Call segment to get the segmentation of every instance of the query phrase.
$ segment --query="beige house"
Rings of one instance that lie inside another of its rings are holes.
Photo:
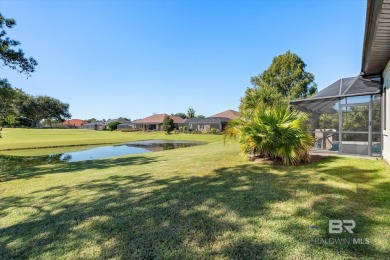
[[[172,118],[176,129],[177,128],[178,128],[180,123],[181,123],[185,120],[181,118],[182,117],[167,115],[169,114],[156,114],[142,119],[136,120],[133,121],[134,129],[142,130],[147,131],[163,131],[162,127],[164,119],[168,117]]]

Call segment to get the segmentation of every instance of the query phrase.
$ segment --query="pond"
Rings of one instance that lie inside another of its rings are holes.
[[[91,148],[78,151],[46,155],[44,156],[16,156],[0,155],[0,172],[10,171],[18,169],[47,164],[52,164],[74,162],[108,158],[133,154],[140,154],[153,152],[194,146],[204,144],[203,142],[169,140],[168,140],[147,140],[143,141],[139,141],[118,145],[113,145]]]

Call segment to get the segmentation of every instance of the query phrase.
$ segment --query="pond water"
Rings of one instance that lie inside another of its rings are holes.
[[[42,156],[14,156],[0,155],[0,172],[8,171],[40,165],[83,161],[108,158],[133,154],[140,154],[159,151],[168,150],[179,148],[188,147],[204,144],[203,142],[167,140],[146,140],[144,141],[139,141],[118,145],[113,145],[91,148],[78,151],[63,153],[53,154]]]

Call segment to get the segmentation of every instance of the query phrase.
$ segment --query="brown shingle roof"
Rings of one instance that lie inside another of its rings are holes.
[[[211,118],[226,118],[233,119],[238,117],[239,116],[239,112],[234,110],[227,110],[225,111],[224,111],[220,113],[216,114],[212,116],[209,117]]]
[[[184,121],[185,120],[180,117],[176,116],[171,116],[167,114],[156,114],[145,118],[133,121],[134,123],[139,124],[159,124],[163,123],[163,122],[166,117],[170,117],[173,119],[174,123],[180,123]]]
[[[185,119],[182,118],[178,116],[170,116],[170,118],[172,118],[175,124],[176,123],[182,123]]]
[[[78,119],[71,119],[69,120],[68,120],[62,123],[65,125],[71,125],[80,127],[81,125],[86,124],[89,122],[84,120]]]

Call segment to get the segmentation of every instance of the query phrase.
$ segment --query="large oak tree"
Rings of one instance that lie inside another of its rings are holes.
[[[274,105],[287,104],[290,100],[306,98],[317,92],[317,86],[313,79],[315,79],[314,75],[306,70],[306,65],[303,61],[297,54],[287,51],[286,53],[275,57],[268,69],[259,75],[251,78],[252,88],[247,88],[245,95],[241,100],[240,110],[247,109],[252,110],[259,106],[269,107]]]

